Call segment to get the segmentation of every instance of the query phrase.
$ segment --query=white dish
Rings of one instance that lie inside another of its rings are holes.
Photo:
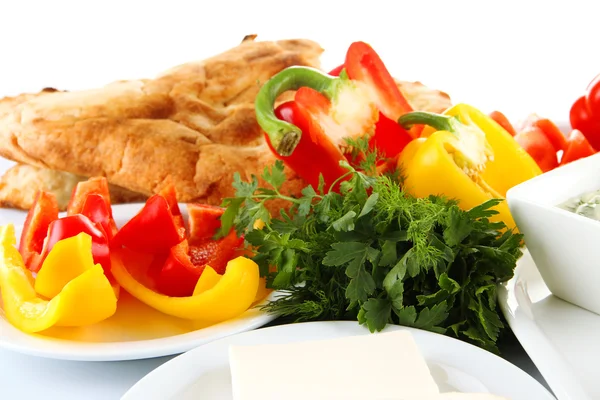
[[[231,400],[231,385],[229,367],[228,350],[230,344],[246,345],[288,343],[302,341],[328,339],[357,335],[370,334],[368,330],[353,321],[317,322],[285,325],[261,329],[233,336],[210,343],[177,357],[158,368],[142,379],[123,396],[122,400],[210,399]],[[555,399],[540,383],[510,363],[488,352],[453,338],[420,330],[397,326],[388,326],[386,330],[406,329],[411,332],[441,391],[488,392],[505,396],[512,400]],[[264,375],[268,379],[268,370]]]
[[[600,248],[597,244],[600,233],[600,222],[557,207],[557,205],[582,194],[600,189],[600,153],[553,170],[511,188],[507,193],[507,201],[518,228],[524,234],[525,242],[547,286],[554,295],[579,306],[600,314],[600,292],[597,287],[600,282],[600,270],[597,266],[600,261]]]
[[[0,347],[30,355],[58,359],[85,361],[111,361],[150,358],[182,353],[198,346],[223,337],[257,328],[266,324],[273,320],[274,316],[265,313],[256,308],[251,308],[237,318],[207,327],[202,327],[193,321],[188,321],[165,315],[141,303],[122,290],[116,314],[110,318],[92,326],[79,328],[52,328],[41,334],[27,334],[12,326],[5,318],[0,308]],[[144,204],[113,205],[113,215],[119,227],[139,211]],[[182,203],[181,210],[186,218],[186,207]],[[273,298],[277,293],[272,293],[265,301]],[[16,230],[19,236],[22,227],[18,226]],[[14,221],[0,221],[1,224]]]
[[[499,303],[510,327],[559,400],[591,400],[600,398],[600,382],[598,378],[598,360],[600,356],[600,344],[597,339],[600,328],[600,316],[553,296],[541,276],[530,254],[527,250],[518,262],[514,277],[506,284],[499,287]]]

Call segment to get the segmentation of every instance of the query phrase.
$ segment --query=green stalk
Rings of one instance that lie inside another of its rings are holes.
[[[333,77],[313,68],[293,66],[281,71],[265,83],[260,90],[255,101],[255,110],[258,123],[269,137],[271,144],[281,156],[290,156],[301,139],[302,132],[297,126],[277,118],[274,111],[275,102],[280,95],[289,90],[297,90],[302,87],[309,87],[323,94],[331,101],[342,79]]]

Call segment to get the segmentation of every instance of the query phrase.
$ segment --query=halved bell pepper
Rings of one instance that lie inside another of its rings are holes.
[[[259,272],[258,265],[251,260],[244,257],[239,257],[229,262],[224,275],[219,279],[215,279],[214,274],[210,273],[203,279],[204,273],[200,278],[197,284],[200,288],[194,295],[186,297],[170,297],[156,292],[145,286],[134,278],[125,265],[121,254],[116,251],[113,255],[113,272],[119,284],[132,295],[142,302],[166,314],[181,318],[216,323],[235,317],[247,310],[254,300],[258,289],[259,279]],[[128,268],[136,268],[134,265]]]
[[[268,141],[275,154],[304,179],[315,187],[318,183],[319,173],[326,171],[325,184],[327,188],[347,172],[335,166],[348,146],[345,139],[373,135],[380,114],[395,120],[399,114],[411,108],[400,92],[393,79],[373,49],[365,43],[357,42],[350,45],[345,65],[348,70],[335,77],[307,67],[289,67],[271,78],[261,89],[255,101],[257,120],[268,137]],[[392,158],[401,146],[412,138],[396,124],[395,132],[403,132],[404,137],[380,139],[378,143],[383,147],[387,144],[391,147],[378,150]],[[278,117],[273,108],[278,96],[288,90],[297,90],[294,107],[288,105],[278,110],[283,117]],[[322,147],[316,158],[312,150],[318,146]],[[299,147],[303,135],[311,138]]]
[[[19,250],[27,267],[36,272],[41,266],[44,243],[51,222],[57,219],[59,214],[58,204],[55,196],[51,193],[40,191],[36,194],[34,202],[27,215],[19,243]]]
[[[174,246],[181,242],[185,237],[185,230],[178,207],[175,211],[171,206],[169,201],[161,194],[156,194],[148,199],[142,210],[126,223],[117,233],[111,242],[111,246],[117,247],[124,246],[132,250],[140,252],[148,252],[154,254],[165,254]]]
[[[422,137],[410,143],[399,156],[398,164],[405,177],[404,186],[406,191],[418,197],[440,194],[457,199],[462,208],[469,209],[493,198],[504,198],[508,189],[516,184],[540,174],[540,169],[527,153],[516,143],[509,133],[484,114],[468,105],[460,104],[446,111],[444,115],[421,112],[408,113],[399,118],[399,123],[406,127],[414,123],[428,125],[434,129],[425,129]],[[516,226],[505,201],[495,208],[500,213],[491,220],[502,220],[511,229]]]
[[[330,185],[347,172],[339,163],[346,159],[340,148],[333,143],[318,126],[310,123],[310,116],[306,110],[298,105],[297,101],[289,101],[280,105],[275,111],[277,118],[297,126],[303,133],[293,153],[287,156],[282,156],[273,148],[269,136],[265,134],[266,141],[272,153],[286,165],[301,176],[306,182],[316,188],[319,184],[319,176],[322,175],[326,186]],[[327,102],[326,98],[316,91],[317,100]]]
[[[52,273],[42,275],[42,285],[48,294],[56,294],[49,300],[39,297],[35,290],[33,277],[24,264],[21,256],[15,247],[16,241],[13,225],[0,226],[0,290],[2,297],[4,313],[9,322],[20,330],[30,333],[39,332],[54,326],[82,326],[96,323],[113,315],[116,310],[117,300],[114,292],[100,265],[93,265],[90,258],[71,258],[72,253],[91,253],[91,239],[73,239],[65,245],[57,245],[40,271],[47,267]],[[52,275],[60,270],[54,262],[63,262],[72,279],[68,281],[62,277],[52,283]],[[85,263],[74,266],[67,264],[72,262]]]

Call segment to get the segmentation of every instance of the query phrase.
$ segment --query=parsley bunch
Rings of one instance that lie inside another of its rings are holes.
[[[250,182],[242,182],[238,173],[235,178],[236,197],[225,199],[226,211],[222,218],[222,234],[234,227],[256,251],[253,261],[257,262],[270,287],[280,290],[285,294],[263,307],[269,312],[299,321],[353,319],[374,331],[383,329],[388,322],[452,335],[497,353],[496,341],[503,326],[496,302],[496,285],[511,278],[518,258],[521,254],[521,236],[507,229],[503,223],[489,221],[499,200],[491,200],[468,211],[460,210],[456,201],[440,197],[416,198],[404,193],[397,179],[385,175],[375,176],[358,171],[349,165],[339,193],[325,189],[322,180],[317,191],[308,185],[299,198],[284,196],[279,191],[285,179],[282,162],[278,161],[274,166],[266,168],[262,177],[271,187],[258,187],[258,180],[254,175]],[[273,219],[264,204],[275,199],[287,200],[292,206]],[[262,229],[255,229],[255,222],[259,219],[266,223]]]

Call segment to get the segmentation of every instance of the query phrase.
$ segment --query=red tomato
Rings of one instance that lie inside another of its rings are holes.
[[[582,96],[575,101],[575,102],[572,106],[570,112],[570,121],[572,128],[581,131],[591,145],[596,149],[600,149],[600,115],[599,117],[600,112],[596,115],[594,115],[593,111],[589,109],[586,100],[586,96]]]
[[[560,164],[561,166],[577,160],[583,158],[590,156],[596,153],[596,152],[581,132],[577,130],[573,130],[569,136],[567,140],[568,145],[562,157]]]
[[[515,139],[521,146],[536,162],[543,172],[546,172],[555,168],[558,166],[557,154],[551,142],[541,130],[532,128],[518,133],[515,137]]]
[[[494,111],[489,114],[489,117],[499,124],[501,126],[509,133],[514,137],[516,134],[516,132],[514,128],[506,116],[502,113],[498,111]]]

